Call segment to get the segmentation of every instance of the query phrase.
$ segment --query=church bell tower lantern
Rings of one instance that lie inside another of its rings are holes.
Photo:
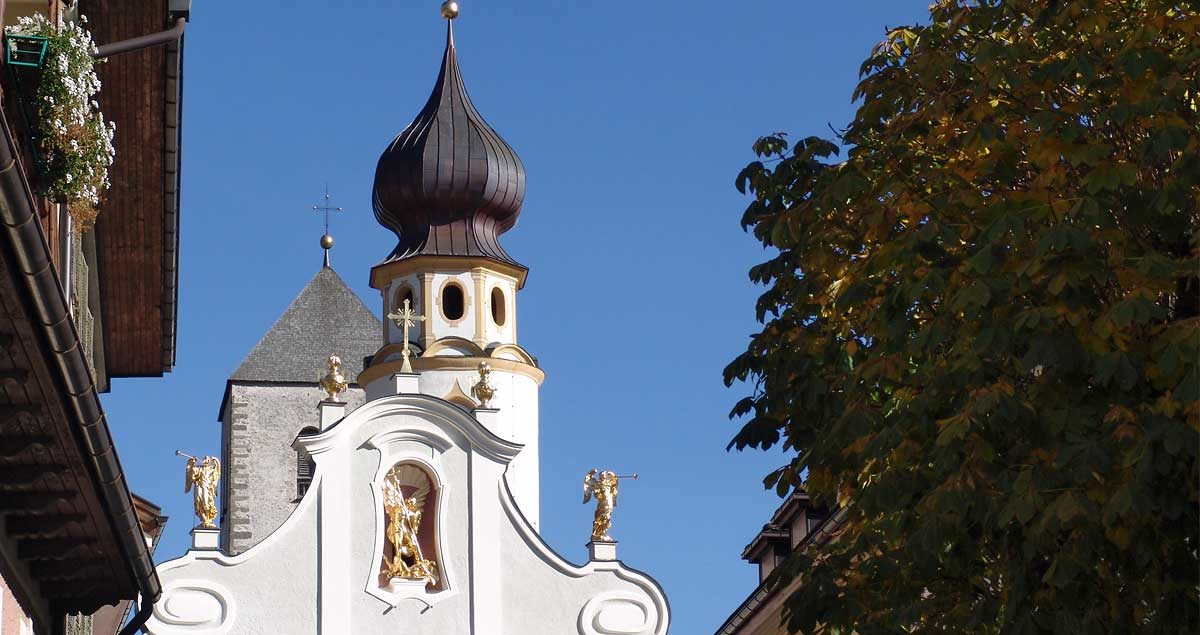
[[[459,67],[452,22],[458,12],[453,2],[443,4],[443,15],[447,20],[447,41],[440,71],[431,95],[413,121],[390,142],[378,161],[373,188],[373,210],[379,223],[396,234],[397,244],[390,254],[371,270],[371,286],[382,294],[385,343],[359,378],[370,400],[396,393],[395,375],[402,372],[405,342],[410,342],[410,371],[420,374],[419,392],[449,400],[467,409],[488,411],[478,419],[495,435],[525,446],[512,466],[508,482],[525,515],[537,524],[537,389],[544,377],[533,358],[517,344],[517,294],[524,284],[528,270],[505,252],[498,237],[515,226],[525,193],[525,172],[519,157],[498,133],[484,120],[468,96]],[[470,394],[484,362],[489,366],[496,397],[488,408]],[[387,319],[415,313],[419,318]]]

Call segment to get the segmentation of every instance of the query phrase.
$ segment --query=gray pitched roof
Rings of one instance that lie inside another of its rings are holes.
[[[314,276],[267,333],[255,346],[231,377],[231,381],[288,382],[315,383],[326,371],[326,359],[331,354],[337,354],[344,362],[343,374],[353,383],[362,369],[363,358],[374,354],[382,344],[382,324],[332,268],[324,267]]]

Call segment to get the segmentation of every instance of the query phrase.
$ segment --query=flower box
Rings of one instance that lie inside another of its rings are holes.
[[[10,65],[41,68],[44,63],[48,46],[48,38],[43,36],[6,34],[5,39],[6,63]]]

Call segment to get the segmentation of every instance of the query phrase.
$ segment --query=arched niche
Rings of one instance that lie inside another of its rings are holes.
[[[427,467],[413,460],[401,460],[389,469],[380,483],[384,537],[379,565],[378,585],[382,589],[392,589],[397,584],[420,587],[421,575],[427,575],[423,587],[426,592],[435,593],[446,589],[446,579],[439,547],[438,532],[440,493],[437,480]]]

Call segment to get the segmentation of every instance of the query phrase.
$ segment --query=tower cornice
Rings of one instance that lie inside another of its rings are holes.
[[[484,257],[437,255],[417,255],[405,259],[388,261],[375,265],[371,270],[370,287],[379,290],[385,290],[395,279],[417,273],[457,272],[481,269],[511,278],[515,281],[518,290],[523,288],[528,274],[528,269],[518,264],[508,263]]]

